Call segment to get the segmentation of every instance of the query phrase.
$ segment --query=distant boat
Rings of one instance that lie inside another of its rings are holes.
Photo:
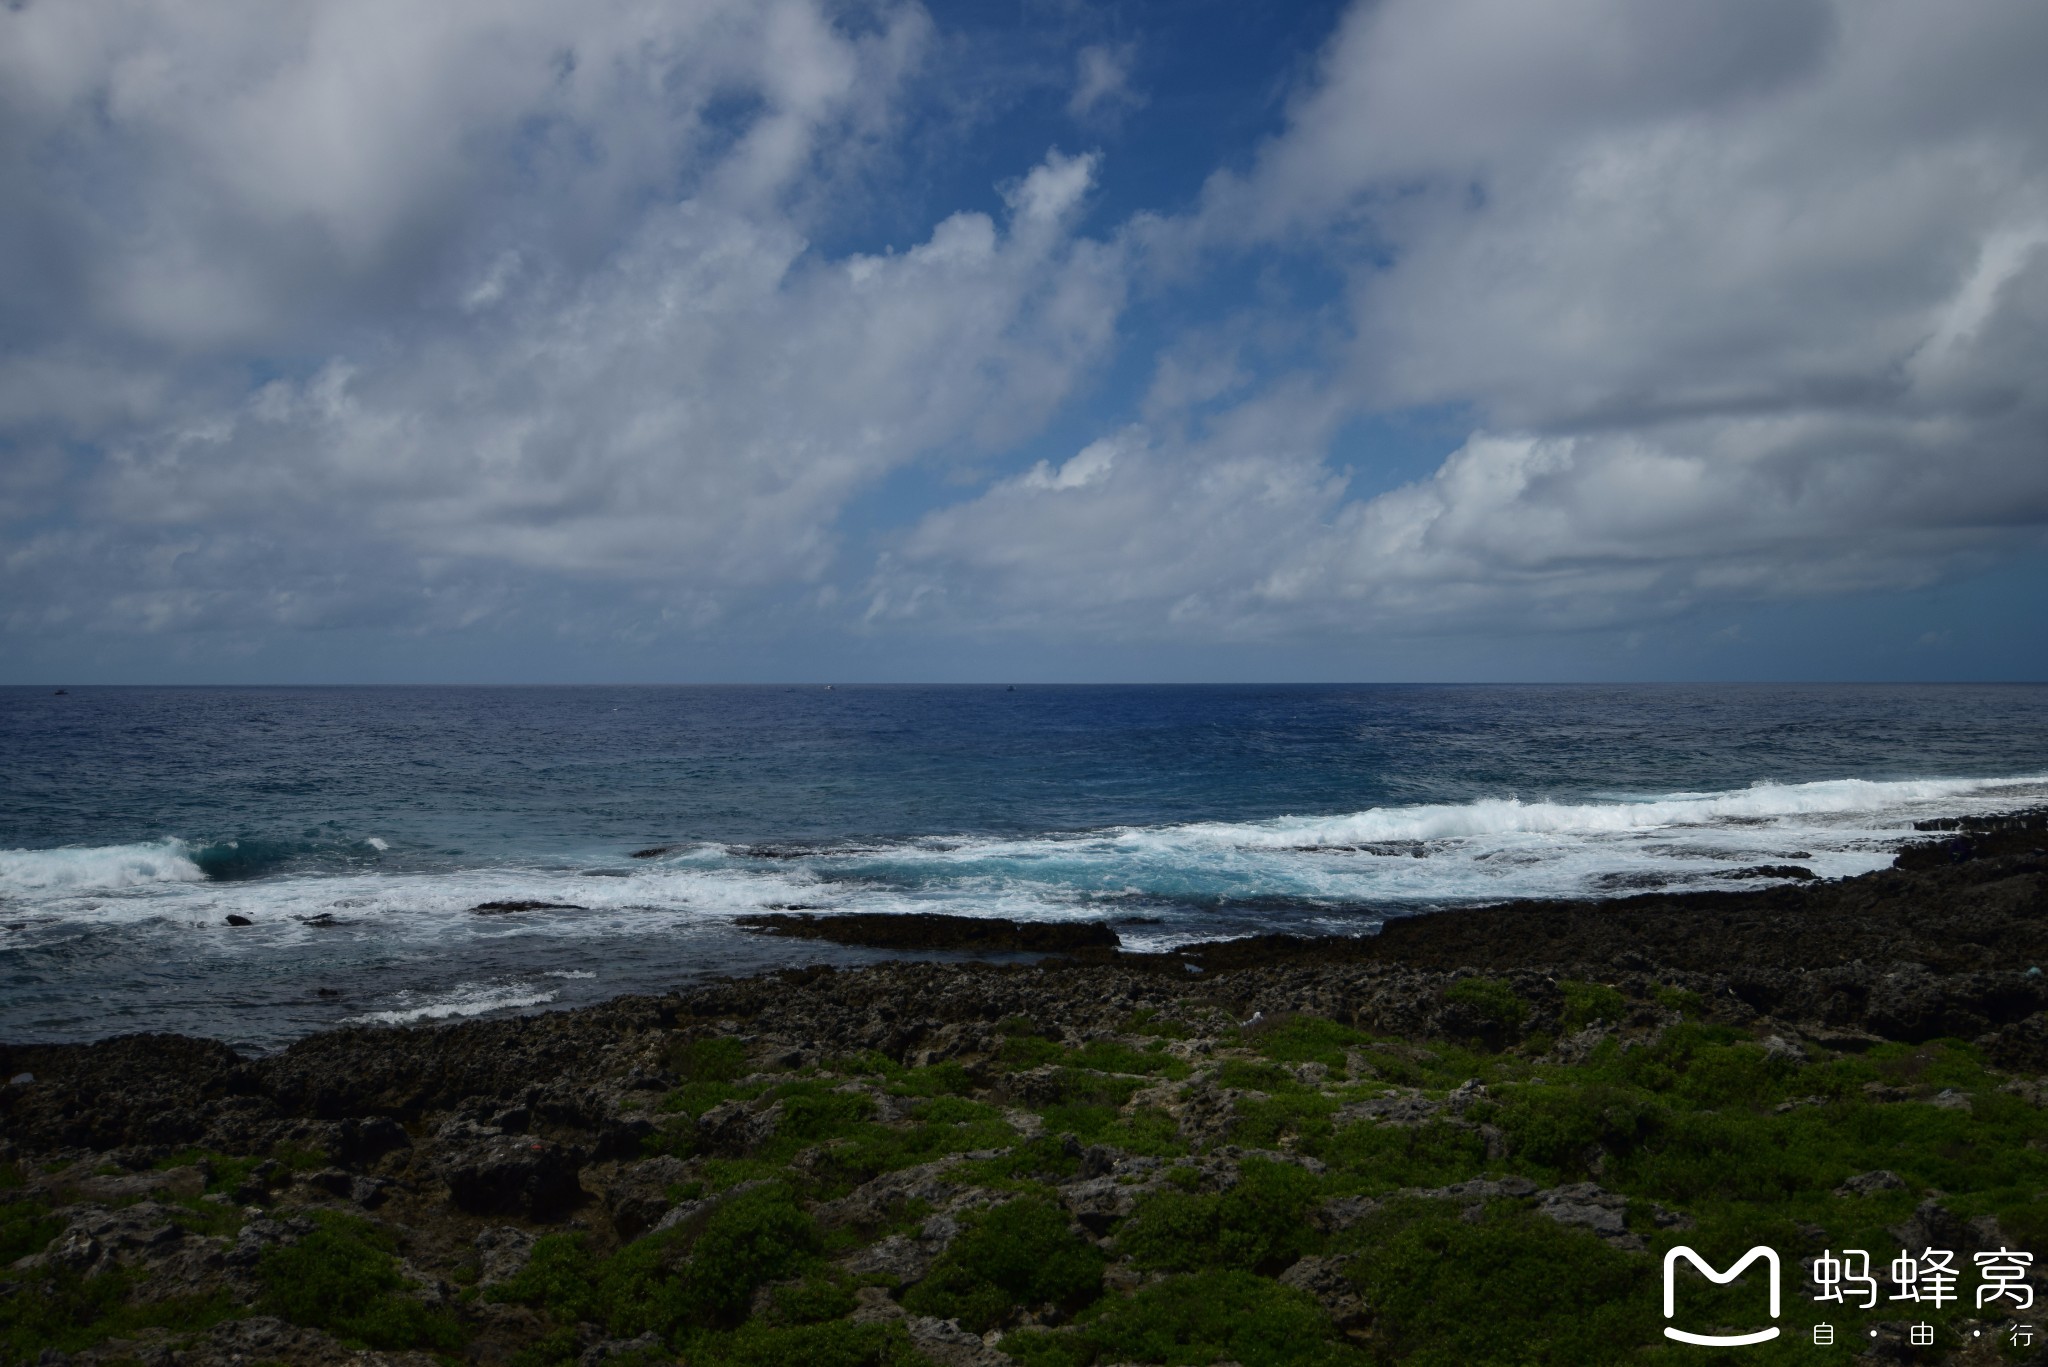
[[[835,686],[830,684],[824,685],[824,691],[835,691]]]
[[[55,690],[52,696],[68,696],[68,689],[60,688]]]
[[[1014,693],[1016,690],[1014,685],[1007,687],[1006,691]]]

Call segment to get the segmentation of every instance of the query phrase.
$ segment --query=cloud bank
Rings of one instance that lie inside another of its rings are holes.
[[[424,634],[591,615],[631,640],[713,640],[738,619],[856,637],[1259,642],[1620,628],[1718,607],[1924,586],[2041,548],[2048,512],[2048,11],[2020,1],[1390,0],[1354,5],[1291,86],[1276,132],[1214,151],[1200,193],[1117,221],[1093,207],[1119,175],[1118,130],[1173,111],[1129,84],[1169,35],[1083,45],[1044,90],[1045,136],[1020,158],[998,112],[954,129],[932,92],[961,86],[960,47],[916,4],[730,3],[181,5],[168,0],[39,0],[0,12],[0,622],[17,640],[371,628]],[[878,203],[930,184],[931,148],[950,136],[986,173],[903,242],[856,242]],[[1357,423],[1422,412],[1463,422],[1424,476],[1348,441]],[[1177,323],[1134,330],[1134,307]]]

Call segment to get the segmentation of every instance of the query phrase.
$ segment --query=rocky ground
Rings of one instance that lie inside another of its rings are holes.
[[[1973,1305],[1975,1252],[2048,1249],[2048,823],[2039,815],[1939,830],[1881,875],[1739,893],[1496,908],[1414,919],[1365,942],[1241,941],[1157,957],[1123,955],[1097,934],[1038,966],[896,963],[852,971],[802,970],[567,1012],[424,1029],[332,1031],[259,1059],[208,1041],[156,1035],[0,1052],[0,1359],[190,1364],[359,1362],[981,1364],[1492,1362],[1714,1361],[1662,1339],[1660,1253],[1683,1241],[1723,1264],[1758,1242],[1786,1257],[1785,1337],[1739,1354],[1749,1361],[2048,1361],[2011,1338],[2039,1310]],[[1870,1250],[1884,1297],[1872,1311],[1812,1301],[1811,1257],[1844,1247]],[[1960,1303],[1897,1302],[1889,1260],[1933,1246],[1957,1253]],[[1702,1325],[1755,1318],[1746,1290],[1693,1280],[1685,1291]],[[1936,1326],[1932,1348],[1906,1342],[1914,1322]],[[1836,1326],[1836,1347],[1812,1345],[1820,1321]]]

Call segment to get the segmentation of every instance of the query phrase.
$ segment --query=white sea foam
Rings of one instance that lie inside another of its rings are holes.
[[[1484,799],[1468,803],[1380,808],[1335,817],[1285,818],[1263,823],[1208,823],[1172,828],[1187,837],[1249,847],[1307,847],[1530,834],[1594,835],[1746,821],[1782,822],[1790,818],[1822,818],[1893,813],[1940,804],[2006,797],[2019,790],[2048,788],[2048,777],[2003,779],[1873,781],[1849,779],[1792,784],[1761,782],[1748,788],[1719,792],[1674,794],[1596,803],[1523,802],[1515,798]],[[1145,832],[1132,832],[1128,838],[1145,839]]]
[[[555,1000],[557,993],[552,990],[538,990],[533,984],[516,983],[460,983],[443,992],[433,993],[403,990],[393,994],[394,1005],[388,1009],[370,1012],[347,1018],[344,1023],[402,1025],[427,1020],[474,1016],[494,1011],[544,1005]]]
[[[0,896],[74,896],[201,881],[206,877],[179,840],[111,846],[0,851]]]
[[[366,837],[365,843],[374,849],[380,852],[388,851],[390,845],[384,839],[374,836]]]
[[[1574,802],[1523,801],[1510,797],[1236,823],[1196,823],[1020,838],[952,838],[819,851],[804,858],[763,860],[717,846],[693,846],[664,858],[630,862],[617,853],[543,867],[496,866],[388,873],[362,868],[326,873],[298,871],[236,882],[206,882],[178,845],[0,854],[0,882],[14,906],[52,917],[48,925],[155,923],[184,936],[198,929],[221,952],[311,951],[360,939],[397,953],[436,955],[465,943],[522,956],[550,940],[613,942],[725,932],[734,916],[795,907],[848,912],[928,911],[1034,920],[1091,920],[1134,912],[1166,919],[1125,933],[1126,942],[1149,947],[1219,933],[1218,914],[1234,924],[1335,913],[1356,928],[1381,913],[1513,898],[1598,896],[1665,887],[1755,886],[1757,866],[1796,864],[1826,878],[1883,868],[1921,816],[2008,809],[2048,800],[2048,778],[1886,781],[1846,780]],[[473,908],[488,901],[560,902],[574,907],[480,916]],[[227,928],[229,914],[253,919],[256,928]]]

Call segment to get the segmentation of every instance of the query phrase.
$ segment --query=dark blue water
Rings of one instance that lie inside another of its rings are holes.
[[[341,1019],[420,1020],[578,1001],[840,951],[768,942],[732,929],[733,915],[785,906],[1119,920],[1135,948],[1268,929],[1367,933],[1387,916],[1522,895],[1598,895],[1656,886],[1713,886],[1749,865],[1790,861],[1838,875],[1880,865],[1917,816],[2032,804],[2048,793],[2048,687],[2038,687],[1305,687],[73,689],[0,691],[0,1037],[77,1039],[136,1029],[181,1029],[266,1045]],[[471,910],[488,900],[558,901],[563,909],[492,916]]]

